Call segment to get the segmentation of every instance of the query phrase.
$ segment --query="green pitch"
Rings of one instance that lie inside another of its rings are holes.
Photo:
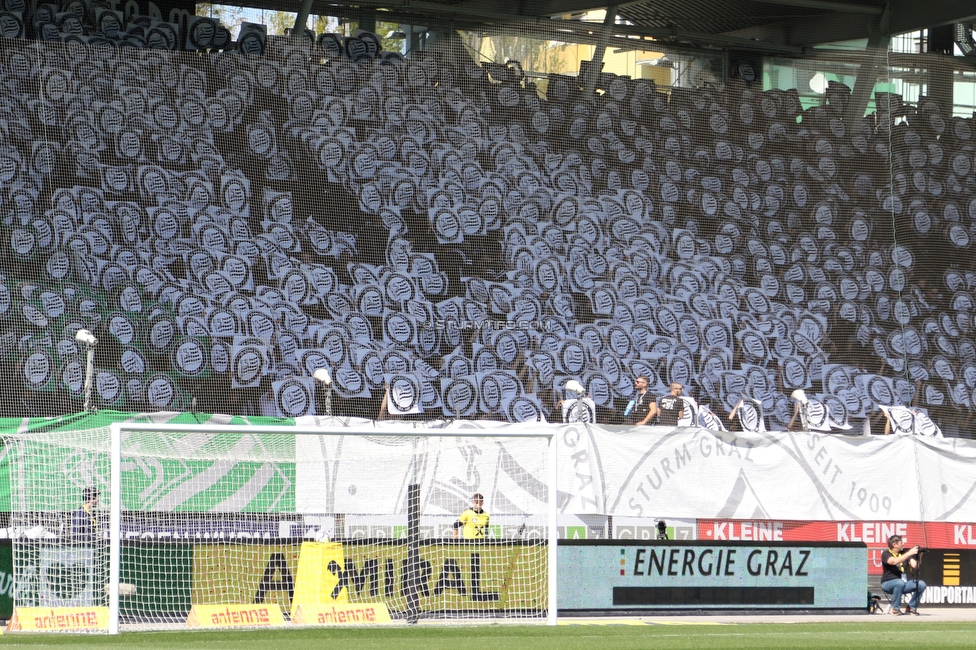
[[[826,648],[905,648],[911,650],[976,647],[976,623],[929,623],[895,620],[866,623],[796,624],[716,624],[562,625],[558,627],[501,625],[485,626],[428,626],[363,629],[316,629],[226,632],[127,633],[115,638],[90,636],[48,636],[9,634],[0,637],[0,647],[114,648],[163,650],[212,649],[243,650],[347,648],[358,650],[428,650],[435,648],[484,647],[493,650],[592,650],[596,648],[644,649],[650,647],[663,647],[669,650],[710,648],[800,648],[807,650]]]

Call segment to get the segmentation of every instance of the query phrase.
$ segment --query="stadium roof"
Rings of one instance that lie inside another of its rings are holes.
[[[761,51],[801,52],[803,48],[818,44],[867,38],[878,33],[898,34],[936,26],[976,20],[976,5],[966,0],[934,0],[927,2],[912,0],[720,0],[624,0],[615,6],[619,22],[613,28],[612,46],[633,48],[634,44],[621,42],[646,37],[676,45],[709,46]],[[601,28],[599,23],[579,21],[581,14],[609,7],[600,0],[359,0],[353,4],[322,0],[311,0],[311,14],[353,16],[365,9],[374,8],[385,12],[378,19],[417,25],[447,25],[467,29],[509,29],[513,27],[541,33],[562,32],[566,41],[591,42],[598,40]],[[301,2],[294,0],[242,0],[242,4],[269,9],[297,11]]]

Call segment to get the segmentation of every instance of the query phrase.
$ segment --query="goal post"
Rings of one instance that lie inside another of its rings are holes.
[[[24,533],[14,538],[15,608],[15,623],[31,628],[24,616],[92,616],[93,630],[112,634],[131,629],[363,622],[355,617],[374,605],[386,620],[415,622],[419,619],[481,620],[499,618],[556,623],[557,464],[555,431],[545,426],[529,430],[469,429],[276,427],[118,423],[106,427],[73,432],[19,434],[5,439],[11,461],[12,525]],[[478,529],[456,528],[460,513],[471,507],[474,494],[483,494],[484,519],[471,520]],[[89,524],[82,496],[98,492],[87,533],[78,529]]]

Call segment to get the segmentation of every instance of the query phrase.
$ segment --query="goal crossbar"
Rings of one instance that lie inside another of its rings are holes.
[[[407,428],[386,428],[379,430],[352,429],[344,427],[318,427],[306,426],[263,428],[247,425],[189,424],[111,423],[110,428],[110,496],[109,619],[109,634],[118,634],[120,630],[120,605],[122,493],[121,478],[123,434],[127,432],[168,432],[208,434],[244,434],[314,436],[356,436],[413,438],[520,438],[542,438],[548,440],[547,465],[548,476],[547,521],[547,596],[546,622],[549,626],[557,624],[557,545],[558,541],[557,518],[558,510],[557,489],[557,437],[552,430],[520,431],[507,433],[497,429],[478,429],[446,430]]]

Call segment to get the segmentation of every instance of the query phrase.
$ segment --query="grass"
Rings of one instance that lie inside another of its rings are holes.
[[[489,650],[590,650],[606,648],[639,649],[654,647],[668,650],[710,648],[800,648],[807,650],[826,648],[904,648],[913,650],[976,647],[976,623],[903,623],[899,621],[880,621],[868,623],[821,623],[698,625],[693,624],[603,625],[564,625],[559,627],[502,625],[484,626],[433,626],[341,629],[329,628],[251,631],[128,633],[115,637],[100,636],[7,634],[0,637],[0,647],[61,648],[150,648],[154,650],[207,648],[238,650],[320,649],[329,646],[362,650],[430,650],[434,648],[483,648]]]

